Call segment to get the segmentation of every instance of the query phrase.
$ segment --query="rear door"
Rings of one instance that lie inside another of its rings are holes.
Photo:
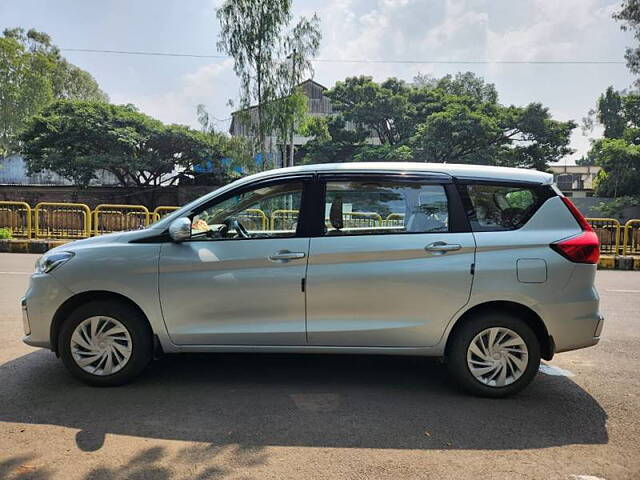
[[[438,175],[325,175],[320,177],[324,190],[322,197],[325,224],[320,235],[311,238],[307,279],[307,334],[309,345],[344,346],[430,346],[438,343],[449,321],[468,301],[471,289],[475,244],[458,195],[449,178]]]

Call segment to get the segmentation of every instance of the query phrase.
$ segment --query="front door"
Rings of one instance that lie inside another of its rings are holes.
[[[448,323],[457,311],[467,303],[470,295],[475,248],[473,234],[468,231],[468,223],[452,216],[464,213],[452,187],[429,178],[408,180],[395,177],[377,176],[370,179],[327,179],[326,184],[325,212],[326,224],[324,236],[311,238],[307,282],[307,316],[308,340],[310,345],[404,347],[431,346],[438,343]]]
[[[298,234],[298,224],[305,179],[297,179],[253,186],[225,195],[192,216],[192,240],[180,243],[165,243],[161,248],[159,290],[162,309],[168,331],[173,342],[179,345],[302,345],[306,344],[305,327],[305,299],[301,286],[305,275],[308,256],[309,239]]]

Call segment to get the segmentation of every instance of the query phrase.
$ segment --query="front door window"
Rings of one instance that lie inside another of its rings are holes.
[[[272,185],[268,185],[234,195],[205,209],[192,218],[192,238],[229,239],[256,238],[278,238],[295,237],[297,229],[303,188],[303,182],[289,182]]]

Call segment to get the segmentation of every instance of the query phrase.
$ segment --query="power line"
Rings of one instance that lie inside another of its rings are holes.
[[[611,60],[427,60],[419,60],[409,59],[405,60],[393,59],[345,59],[315,58],[311,61],[322,63],[358,63],[381,64],[476,64],[480,65],[487,64],[512,64],[516,65],[520,64],[541,65],[624,65],[625,61]],[[196,58],[219,59],[226,59],[231,57],[223,55],[197,54],[166,52],[140,51],[116,50],[90,49],[69,48],[60,48],[61,51],[85,53],[92,53],[126,55],[149,56]]]

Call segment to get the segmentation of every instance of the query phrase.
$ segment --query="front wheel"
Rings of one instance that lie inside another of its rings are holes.
[[[96,301],[82,305],[72,312],[63,325],[58,341],[58,351],[64,364],[71,373],[86,383],[96,386],[114,386],[128,382],[144,370],[152,359],[152,336],[146,321],[137,310],[125,304],[111,301]]]
[[[486,312],[467,319],[461,327],[455,330],[446,354],[446,361],[449,370],[461,387],[475,395],[497,398],[511,395],[521,390],[531,382],[537,373],[540,362],[540,346],[536,335],[526,322],[511,314],[500,312]]]

